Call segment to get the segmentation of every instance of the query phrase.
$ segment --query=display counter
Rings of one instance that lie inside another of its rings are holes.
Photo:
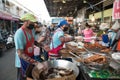
[[[82,64],[79,66],[80,72],[80,73],[76,80],[120,80],[120,73],[118,73],[114,70],[112,68],[108,67],[108,69],[96,70],[92,70],[86,67],[86,66]]]

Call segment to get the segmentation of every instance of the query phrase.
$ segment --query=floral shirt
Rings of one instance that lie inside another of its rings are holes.
[[[51,39],[50,32],[48,28],[44,27],[42,27],[42,31],[38,34],[38,38],[43,37],[45,37],[45,40],[41,42],[41,46],[48,45],[50,45]]]

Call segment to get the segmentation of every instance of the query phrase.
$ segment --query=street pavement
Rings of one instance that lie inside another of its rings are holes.
[[[17,73],[17,69],[15,67],[15,49],[13,48],[14,49],[5,50],[2,55],[1,57],[0,55],[0,80],[16,80]]]

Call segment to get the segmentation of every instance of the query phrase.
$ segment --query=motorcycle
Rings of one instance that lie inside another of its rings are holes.
[[[6,48],[9,49],[15,47],[14,40],[14,35],[10,34],[7,39],[6,44]]]

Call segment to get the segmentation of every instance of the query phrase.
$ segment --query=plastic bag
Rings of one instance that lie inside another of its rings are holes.
[[[120,24],[117,19],[116,21],[111,28],[111,29],[116,30],[118,30],[120,28]]]
[[[100,28],[100,30],[104,30],[109,29],[109,24],[105,23],[101,23]]]

